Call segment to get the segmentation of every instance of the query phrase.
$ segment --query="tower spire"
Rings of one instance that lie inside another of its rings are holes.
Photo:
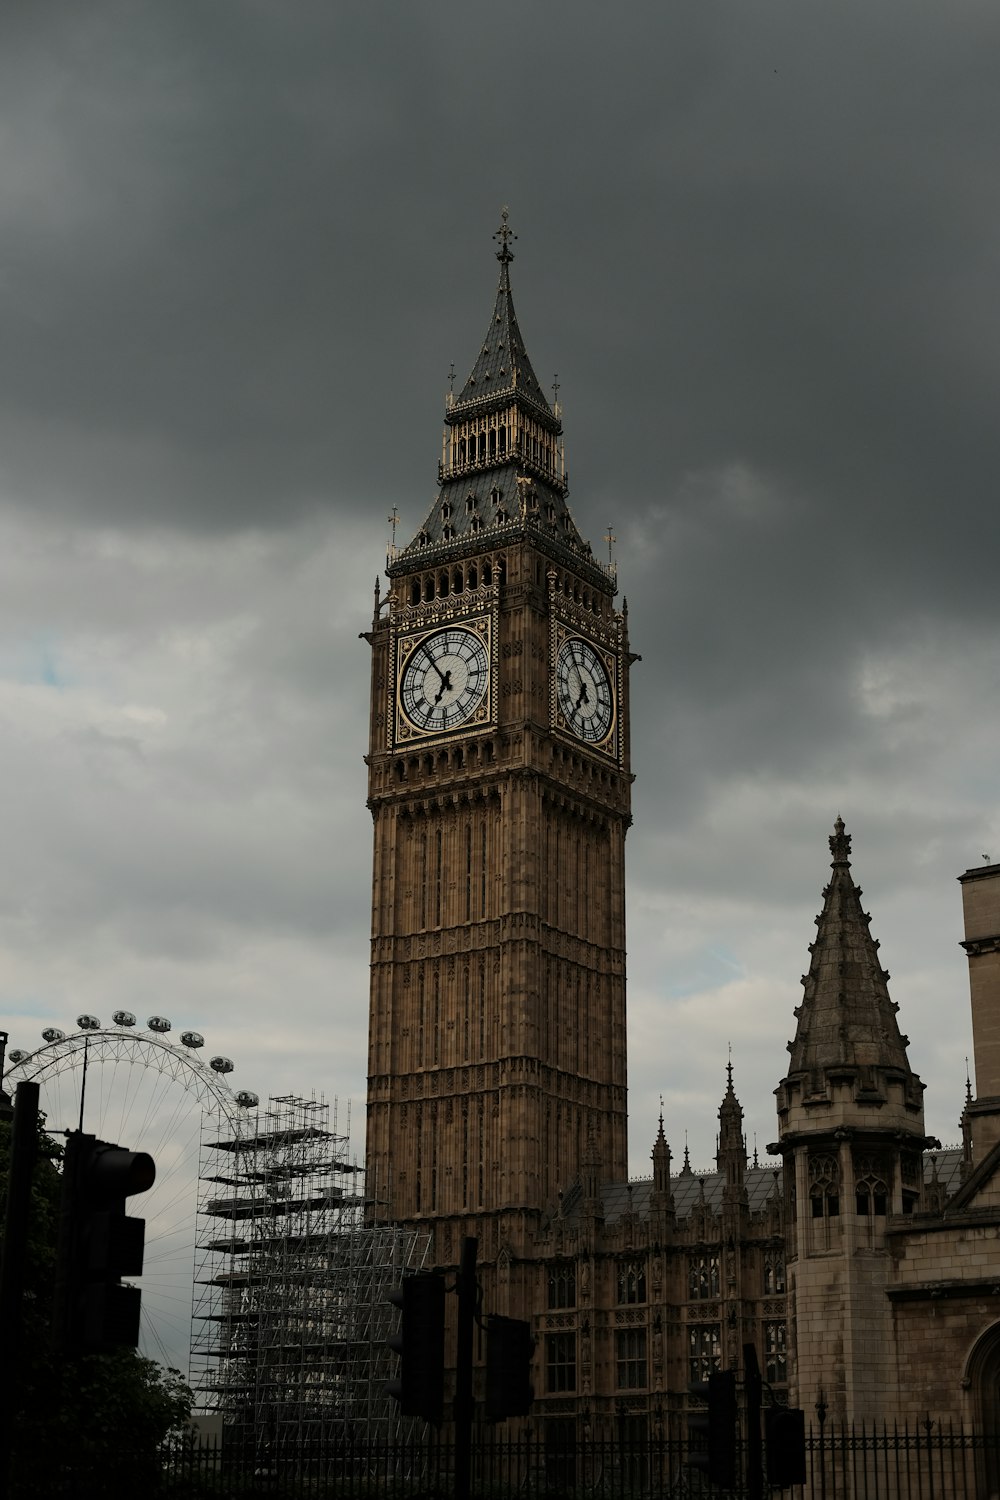
[[[906,1039],[901,1035],[887,987],[889,976],[878,958],[879,943],[870,933],[870,915],[861,908],[862,892],[851,877],[851,839],[839,814],[829,841],[832,877],[824,890],[823,910],[816,919],[817,937],[810,947],[809,973],[803,976],[803,1002],[796,1010],[797,1026],[791,1052],[789,1075],[810,1080],[809,1091],[830,1069],[850,1071],[863,1090],[882,1089],[876,1077],[887,1072],[906,1081],[907,1092],[920,1094],[922,1087],[910,1067],[906,1053]]]
[[[550,404],[529,359],[514,308],[510,280],[514,235],[506,205],[494,236],[499,275],[492,315],[467,378],[459,390],[450,374],[445,408],[443,442],[438,474],[439,493],[416,537],[395,556],[389,574],[472,547],[478,550],[526,534],[558,562],[569,563],[607,594],[616,592],[614,569],[599,564],[589,544],[581,537],[567,504],[568,482],[559,408]]]

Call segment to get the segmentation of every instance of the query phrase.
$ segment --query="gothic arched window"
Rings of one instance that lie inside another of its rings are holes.
[[[810,1194],[812,1218],[839,1217],[840,1209],[840,1176],[838,1163],[834,1154],[818,1153],[809,1157]]]
[[[856,1162],[855,1173],[856,1207],[859,1215],[867,1217],[871,1216],[884,1217],[888,1210],[888,1193],[886,1164],[873,1156],[860,1156]]]
[[[628,1304],[643,1303],[647,1300],[646,1293],[646,1277],[644,1261],[637,1259],[630,1259],[619,1262],[617,1268],[617,1300],[619,1304]]]

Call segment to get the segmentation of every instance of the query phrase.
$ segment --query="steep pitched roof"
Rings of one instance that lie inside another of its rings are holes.
[[[817,920],[817,939],[810,946],[811,959],[801,1006],[796,1009],[798,1023],[791,1051],[789,1074],[821,1074],[843,1068],[857,1069],[876,1088],[874,1069],[898,1071],[920,1087],[906,1057],[906,1039],[901,1035],[896,1018],[897,1007],[888,995],[888,975],[878,959],[878,943],[870,934],[870,915],[862,910],[861,891],[851,876],[851,838],[839,816],[829,841],[832,855],[832,877],[824,892],[824,907]]]
[[[497,256],[501,268],[494,310],[478,356],[452,411],[490,397],[518,395],[554,420],[554,415],[528,358],[515,313],[510,287],[509,266],[513,256],[508,243],[510,237],[505,210],[502,226],[497,236],[502,241]]]
[[[459,555],[468,555],[528,534],[542,551],[573,566],[609,594],[616,591],[610,572],[602,567],[577,528],[567,502],[568,487],[561,445],[562,423],[546,399],[527,356],[514,309],[509,274],[512,235],[505,208],[498,233],[500,274],[493,314],[471,372],[458,398],[449,397],[445,415],[446,432],[445,455],[439,469],[437,495],[415,537],[398,555],[388,570],[390,575]],[[488,443],[482,418],[491,429]],[[511,423],[512,407],[519,416]]]

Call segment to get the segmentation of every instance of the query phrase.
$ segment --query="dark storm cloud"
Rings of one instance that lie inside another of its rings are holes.
[[[629,838],[634,1110],[652,1121],[659,1088],[696,1089],[709,1141],[729,1035],[754,1059],[740,1092],[768,1112],[838,810],[858,837],[859,868],[903,993],[931,1033],[936,976],[955,971],[952,875],[978,857],[996,808],[996,465],[998,53],[1000,16],[993,5],[737,3],[430,5],[175,3],[24,6],[5,21],[0,56],[0,497],[10,525],[0,534],[0,749],[11,857],[0,897],[10,995],[45,991],[58,1021],[61,989],[134,1003],[133,987],[169,979],[178,1001],[231,1019],[268,1014],[289,1056],[279,1085],[309,1088],[316,1036],[335,1054],[363,1060],[369,828],[362,761],[368,703],[363,629],[391,505],[412,536],[432,500],[449,363],[464,380],[490,313],[497,269],[489,236],[506,201],[517,233],[513,291],[531,359],[544,385],[559,370],[575,517],[597,551],[611,522],[634,643],[635,826]],[[264,1003],[275,991],[290,998],[277,1023]],[[99,932],[100,969],[85,936]]]
[[[448,363],[471,364],[493,279],[488,241],[500,200],[510,197],[523,240],[514,280],[530,347],[562,371],[577,509],[671,504],[688,474],[738,460],[784,490],[805,513],[827,512],[830,551],[871,578],[888,548],[902,589],[936,536],[942,496],[969,518],[983,502],[994,448],[987,391],[997,372],[989,289],[998,226],[989,183],[1000,109],[988,80],[1000,24],[988,10],[889,5],[806,13],[796,6],[697,8],[510,7],[502,29],[486,7],[299,7],[279,25],[272,6],[99,7],[95,15],[41,10],[6,56],[2,80],[15,185],[5,222],[2,432],[6,482],[39,504],[59,503],[125,520],[178,515],[197,527],[282,519],[303,506],[362,506],[402,497],[413,530],[433,490],[434,437]]]

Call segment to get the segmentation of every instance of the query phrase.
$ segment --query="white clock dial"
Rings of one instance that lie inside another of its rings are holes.
[[[557,703],[567,726],[578,738],[592,743],[603,742],[611,732],[614,716],[614,702],[612,685],[607,669],[597,651],[584,639],[573,637],[565,641],[558,651],[556,668]]]
[[[480,635],[466,629],[450,628],[425,637],[416,643],[405,662],[400,679],[400,703],[403,713],[413,726],[424,732],[441,732],[456,728],[473,716],[484,700],[489,687],[489,665],[486,647]]]

